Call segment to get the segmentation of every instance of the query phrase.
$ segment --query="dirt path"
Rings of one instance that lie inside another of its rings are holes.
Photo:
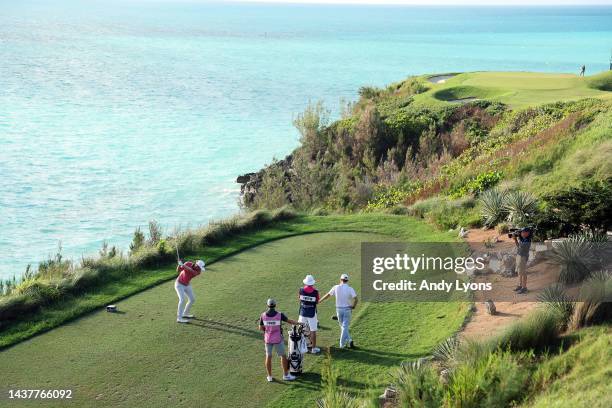
[[[467,339],[479,339],[497,334],[508,325],[533,310],[537,305],[536,299],[543,289],[558,279],[558,268],[544,262],[534,264],[528,268],[528,283],[529,293],[522,295],[517,295],[513,291],[517,284],[517,277],[505,277],[495,274],[490,274],[480,280],[494,281],[493,290],[490,295],[491,299],[503,299],[504,301],[495,302],[497,314],[493,316],[487,314],[485,305],[481,302],[475,302],[476,310],[460,335]],[[495,230],[488,230],[474,229],[469,231],[466,240],[472,248],[478,251],[487,251],[483,244],[485,240],[498,241],[491,250],[501,247],[507,248],[511,241],[506,234],[499,236]],[[478,276],[475,280],[479,280]]]

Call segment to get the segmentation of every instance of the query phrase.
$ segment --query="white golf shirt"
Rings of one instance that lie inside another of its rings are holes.
[[[357,296],[355,291],[352,287],[345,283],[343,283],[334,286],[329,292],[329,295],[334,296],[336,300],[336,307],[341,308],[352,307],[353,303],[353,299]]]

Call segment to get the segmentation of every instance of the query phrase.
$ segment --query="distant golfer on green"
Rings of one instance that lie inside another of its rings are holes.
[[[289,381],[295,380],[296,377],[289,373],[288,361],[286,355],[282,327],[282,322],[287,322],[294,325],[301,324],[296,321],[289,319],[283,313],[276,311],[276,301],[270,298],[267,301],[268,310],[260,315],[259,330],[264,332],[264,338],[266,354],[265,361],[265,366],[267,373],[267,381],[270,382],[274,381],[272,374],[272,354],[275,348],[278,356],[281,357],[281,362],[284,375],[282,380]]]
[[[352,310],[354,310],[358,302],[358,299],[355,291],[352,287],[348,285],[349,276],[346,274],[342,274],[340,278],[340,283],[336,285],[325,295],[321,299],[319,303],[321,303],[331,296],[335,296],[336,300],[336,309],[338,321],[341,328],[341,333],[339,347],[343,348],[348,345],[351,349],[355,347],[353,340],[350,335],[349,330],[350,321],[352,316]]]

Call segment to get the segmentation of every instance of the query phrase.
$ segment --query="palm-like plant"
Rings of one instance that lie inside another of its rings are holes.
[[[573,312],[574,304],[565,292],[562,285],[555,284],[544,289],[538,297],[538,301],[543,302],[546,307],[558,313],[562,316],[564,321],[567,321]]]
[[[603,320],[612,313],[612,303],[610,298],[610,294],[612,289],[612,273],[607,270],[602,270],[592,274],[587,280],[581,290],[580,297],[581,301],[576,303],[569,324],[570,329],[575,330],[594,323],[599,320]]]
[[[599,263],[594,244],[586,237],[582,235],[577,235],[561,241],[554,244],[551,256],[551,261],[561,267],[561,271],[559,277],[560,282],[567,284],[580,282],[590,276],[591,270]]]
[[[480,194],[481,214],[484,220],[484,225],[487,227],[491,227],[496,225],[507,217],[508,213],[505,207],[505,199],[506,193],[497,189],[489,189]]]
[[[525,226],[529,224],[533,216],[537,210],[537,200],[535,196],[527,192],[519,191],[514,191],[506,194],[503,206],[507,214],[507,219],[509,223],[515,226]]]
[[[448,338],[444,341],[440,343],[433,349],[432,354],[435,360],[441,364],[445,368],[451,368],[454,364],[456,360],[456,356],[459,345],[459,341],[457,337],[453,336]]]

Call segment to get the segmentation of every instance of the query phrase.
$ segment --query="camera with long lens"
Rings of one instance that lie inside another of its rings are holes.
[[[508,238],[520,237],[521,232],[526,231],[530,233],[534,232],[534,228],[530,227],[526,227],[524,228],[510,228],[508,234]]]
[[[520,231],[521,233],[522,229],[516,228],[510,228],[508,234],[508,238],[512,238],[520,236]]]

